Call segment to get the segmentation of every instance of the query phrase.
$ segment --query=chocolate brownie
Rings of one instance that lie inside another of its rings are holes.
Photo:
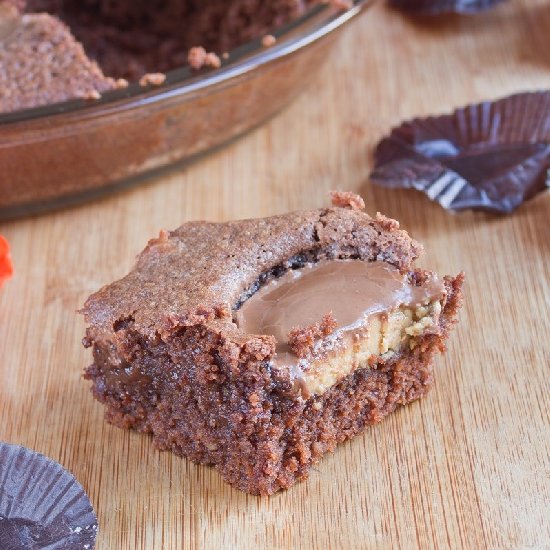
[[[65,100],[77,97],[90,98],[103,91],[116,87],[116,83],[113,79],[105,77],[98,65],[88,59],[81,44],[76,41],[66,26],[56,18],[46,14],[30,14],[20,15],[12,4],[0,2],[0,111],[13,111]]]
[[[115,425],[152,434],[155,444],[199,463],[212,464],[229,484],[249,493],[268,495],[302,480],[322,455],[405,404],[425,395],[432,383],[432,359],[442,349],[460,305],[463,276],[439,278],[435,274],[412,267],[422,248],[395,221],[378,214],[374,218],[359,209],[362,202],[350,196],[336,195],[336,206],[266,218],[223,223],[191,222],[150,241],[129,274],[89,297],[83,310],[88,326],[83,345],[93,348],[93,364],[85,371],[96,398],[106,405],[106,419]]]
[[[126,80],[140,81],[147,73],[158,74],[187,65],[191,48],[204,48],[206,58],[202,62],[189,63],[194,68],[218,68],[221,63],[218,55],[254,38],[259,38],[269,31],[304,13],[308,6],[320,0],[170,0],[165,2],[93,0],[0,0],[0,85],[0,113],[57,102],[76,97],[98,98],[101,92],[124,84]],[[28,13],[21,18],[12,17],[13,11]],[[350,6],[346,3],[335,2],[340,9]]]
[[[79,0],[28,0],[28,9],[56,14],[69,25],[75,35],[83,44],[88,54],[97,61],[105,72],[111,76],[137,80],[146,72],[165,72],[185,65],[189,48],[202,45],[206,50],[218,52],[228,51],[247,41],[258,37],[303,13],[312,0],[172,0],[166,2],[134,1],[89,0],[84,4]]]

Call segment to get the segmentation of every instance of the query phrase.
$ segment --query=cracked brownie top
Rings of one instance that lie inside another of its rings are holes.
[[[360,210],[337,206],[317,210],[296,212],[267,218],[236,221],[223,223],[189,222],[174,231],[161,231],[159,237],[150,241],[127,276],[103,288],[88,299],[83,310],[90,327],[89,332],[95,337],[104,336],[128,326],[148,339],[165,338],[180,327],[207,324],[243,342],[249,338],[233,321],[234,311],[263,285],[287,271],[324,259],[352,259],[387,262],[402,271],[408,271],[421,251],[421,246],[400,229],[398,223],[379,214],[374,218]]]

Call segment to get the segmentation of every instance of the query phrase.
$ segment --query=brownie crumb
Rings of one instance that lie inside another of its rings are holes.
[[[129,85],[129,83],[127,79],[123,78],[118,78],[115,82],[115,89],[124,89],[128,87]]]
[[[140,86],[145,87],[149,85],[155,86],[159,86],[163,84],[166,80],[166,75],[162,73],[148,73],[143,75],[139,81]]]
[[[408,274],[408,278],[411,284],[415,286],[420,286],[426,283],[433,274],[433,272],[418,268],[413,270]]]
[[[206,54],[205,61],[205,66],[213,68],[220,68],[221,66],[221,61],[218,55],[213,52],[211,52]]]
[[[349,208],[353,210],[365,210],[365,203],[362,197],[352,192],[348,191],[331,191],[330,194],[333,206],[345,208]]]
[[[221,65],[221,61],[218,55],[213,52],[208,52],[201,46],[197,46],[199,47],[194,47],[189,50],[187,60],[192,69],[199,70],[204,67],[219,68]]]
[[[298,327],[293,329],[288,336],[288,344],[292,352],[296,354],[300,358],[304,358],[311,354],[314,345],[316,341],[333,333],[337,327],[337,323],[331,311],[322,318],[321,322],[305,327]]]
[[[391,231],[399,229],[400,225],[398,221],[391,218],[387,217],[379,212],[377,212],[375,219],[385,230]]]
[[[271,336],[257,336],[246,343],[244,347],[244,351],[252,357],[257,360],[261,361],[265,359],[270,356],[273,352],[275,348],[275,339]]]
[[[332,5],[337,8],[344,10],[351,9],[353,6],[353,1],[351,0],[322,0],[323,3]]]
[[[263,47],[267,48],[271,47],[275,45],[277,41],[276,37],[270,34],[268,34],[263,37],[261,42]]]
[[[78,97],[85,100],[89,101],[93,101],[98,100],[102,97],[99,91],[95,90],[88,90],[79,94]]]
[[[161,229],[159,233],[158,241],[164,243],[168,242],[169,236],[170,236],[170,232],[169,231],[165,229]]]
[[[377,355],[373,354],[369,356],[367,360],[367,363],[370,368],[374,368],[379,362],[380,358]]]
[[[189,64],[193,69],[197,70],[201,69],[204,65],[207,52],[203,47],[199,46],[197,47],[193,47],[189,50],[187,59]]]
[[[170,232],[164,229],[160,230],[158,238],[153,238],[148,241],[147,249],[156,248],[160,250],[167,250],[171,249],[176,245],[170,241]]]

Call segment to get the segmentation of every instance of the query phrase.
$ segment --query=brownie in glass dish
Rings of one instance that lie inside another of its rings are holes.
[[[304,14],[318,0],[172,0],[161,2],[122,0],[116,2],[104,0],[0,0],[0,113],[41,106],[77,98],[97,99],[105,91],[127,86],[128,81],[141,81],[144,85],[164,82],[160,75],[189,63],[193,67],[219,67],[220,56],[234,48],[266,33]],[[205,62],[196,64],[197,51],[205,52]],[[342,8],[350,6],[341,0],[336,4]]]

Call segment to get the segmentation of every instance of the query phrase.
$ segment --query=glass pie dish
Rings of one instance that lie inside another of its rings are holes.
[[[264,48],[260,38],[232,50],[220,69],[196,73],[186,67],[169,72],[162,87],[144,88],[134,83],[126,89],[106,92],[98,101],[76,100],[0,115],[0,219],[7,219],[82,202],[139,182],[146,175],[175,163],[193,158],[227,142],[264,122],[290,102],[313,78],[321,66],[340,31],[369,5],[372,0],[355,0],[353,7],[343,12],[328,4],[316,5],[301,17],[273,32],[278,42],[271,48]]]

